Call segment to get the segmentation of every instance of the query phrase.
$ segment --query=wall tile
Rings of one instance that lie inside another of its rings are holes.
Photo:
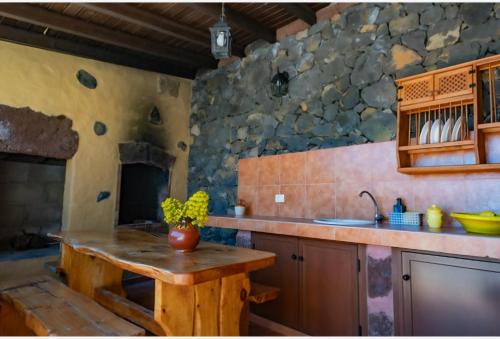
[[[310,219],[319,218],[335,218],[335,184],[319,184],[317,185],[306,185],[306,208],[305,217]]]
[[[286,185],[281,187],[280,192],[285,195],[285,203],[279,205],[279,217],[301,218],[305,218],[305,204],[306,192],[305,185]]]
[[[443,210],[445,224],[460,225],[454,219],[449,216],[449,213],[453,211],[463,211],[465,208],[465,186],[463,181],[449,180],[438,181],[436,180],[420,180],[414,182],[415,205],[415,209],[423,213],[433,204],[435,204]],[[427,224],[425,219],[423,223]]]
[[[281,155],[279,156],[280,162],[280,185],[288,185],[292,184],[305,185],[305,174],[306,152],[301,152],[299,153],[294,153]]]
[[[407,211],[415,211],[413,184],[410,180],[396,180],[392,181],[373,181],[373,193],[379,205],[381,211],[388,220],[389,216],[389,213],[392,212],[397,197],[403,198],[403,202],[407,207]]]
[[[495,213],[500,214],[500,180],[469,180],[465,182],[465,207],[464,212],[480,212],[488,210],[495,212]]]
[[[250,202],[250,210],[253,215],[314,218],[321,217],[354,218],[372,219],[374,214],[373,204],[368,197],[359,198],[359,191],[368,190],[374,194],[384,215],[388,216],[397,197],[402,197],[409,210],[425,213],[427,208],[434,202],[446,212],[445,224],[458,225],[448,214],[452,211],[473,211],[491,210],[500,214],[500,173],[447,174],[429,175],[406,175],[397,173],[395,141],[372,144],[368,144],[305,152],[240,160],[240,187],[238,191],[239,196]],[[276,204],[273,197],[278,193],[285,194],[285,204]],[[241,186],[241,180],[248,183]]]
[[[361,177],[359,180],[341,180],[336,182],[336,201],[335,199],[336,215],[337,218],[350,218],[367,219],[372,220],[374,217],[374,206],[371,200],[367,196],[359,197],[359,193],[364,190],[372,191],[372,182]]]
[[[238,165],[238,184],[247,186],[258,185],[258,168],[259,158],[248,158],[239,160]]]
[[[279,185],[280,181],[279,158],[278,156],[266,156],[260,158],[259,165],[259,186],[268,185]]]
[[[275,198],[275,195],[279,193],[279,186],[275,185],[270,186],[259,186],[257,194],[257,207],[254,214],[261,216],[278,216],[278,205],[274,202]]]
[[[308,184],[335,183],[335,149],[324,149],[322,150],[318,150],[310,151],[306,153],[306,183]]]
[[[360,180],[371,181],[372,175],[372,167],[374,167],[374,155],[371,150],[367,145],[355,145],[351,146],[338,148],[335,153],[335,179],[336,183],[345,180]]]
[[[372,176],[373,180],[380,181],[399,180],[397,181],[411,180],[411,176],[406,174],[399,173],[397,170],[398,167],[395,142],[383,142],[371,144],[369,146],[372,153],[372,157],[373,163],[371,164]]]

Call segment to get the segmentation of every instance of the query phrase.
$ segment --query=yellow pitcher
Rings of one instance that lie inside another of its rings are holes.
[[[441,209],[434,204],[429,208],[427,210],[427,222],[429,226],[429,228],[439,228],[442,226],[443,214]]]

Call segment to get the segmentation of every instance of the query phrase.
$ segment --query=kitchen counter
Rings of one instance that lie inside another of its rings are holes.
[[[462,228],[452,227],[445,227],[436,231],[423,226],[409,226],[385,224],[374,226],[338,226],[317,224],[310,219],[303,219],[253,216],[249,217],[217,216],[210,216],[207,225],[217,227],[294,236],[372,245],[418,250],[422,250],[467,256],[484,257],[500,260],[500,236],[490,236],[466,233]]]

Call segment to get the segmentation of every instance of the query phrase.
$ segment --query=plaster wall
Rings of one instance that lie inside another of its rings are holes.
[[[181,141],[189,145],[189,114],[191,98],[191,80],[159,74],[5,42],[0,42],[0,103],[15,107],[29,107],[50,116],[64,115],[73,121],[73,129],[79,133],[79,147],[74,157],[67,161],[62,219],[63,229],[104,229],[114,227],[120,165],[119,160],[118,143],[129,141],[146,141],[161,147],[177,158],[172,173],[171,195],[184,200],[187,190],[187,166],[189,146],[183,150],[176,145]],[[97,85],[95,89],[86,88],[77,80],[76,75],[81,68],[96,77]],[[159,110],[163,121],[163,125],[153,125],[148,122],[149,113],[155,104]],[[93,127],[97,120],[107,125],[107,134],[96,136]],[[100,191],[109,191],[112,195],[107,199],[97,203],[96,198]]]

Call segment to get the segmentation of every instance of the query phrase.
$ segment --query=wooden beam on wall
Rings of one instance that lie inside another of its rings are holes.
[[[283,8],[290,14],[297,18],[302,20],[312,26],[316,23],[316,16],[315,11],[305,4],[297,3],[279,3],[279,5]]]
[[[237,27],[251,33],[256,35],[260,38],[269,42],[276,42],[276,37],[275,30],[264,25],[255,20],[244,15],[226,6],[225,11],[226,19],[230,26]],[[182,3],[184,5],[200,11],[214,18],[218,19],[221,14],[221,8],[220,4],[208,3]]]
[[[50,11],[35,5],[4,3],[0,5],[0,15],[24,22],[49,28],[66,33],[117,46],[175,61],[186,66],[215,65],[215,61],[209,55],[205,56],[186,50],[175,47],[164,46],[162,43],[146,40],[136,36],[97,25],[81,20]]]
[[[187,78],[194,78],[195,72],[194,68],[185,68],[178,65],[173,65],[171,61],[138,55],[131,55],[107,50],[67,40],[8,26],[0,23],[0,40],[12,42],[38,48],[59,52],[67,54],[96,60],[140,69],[162,73]]]

